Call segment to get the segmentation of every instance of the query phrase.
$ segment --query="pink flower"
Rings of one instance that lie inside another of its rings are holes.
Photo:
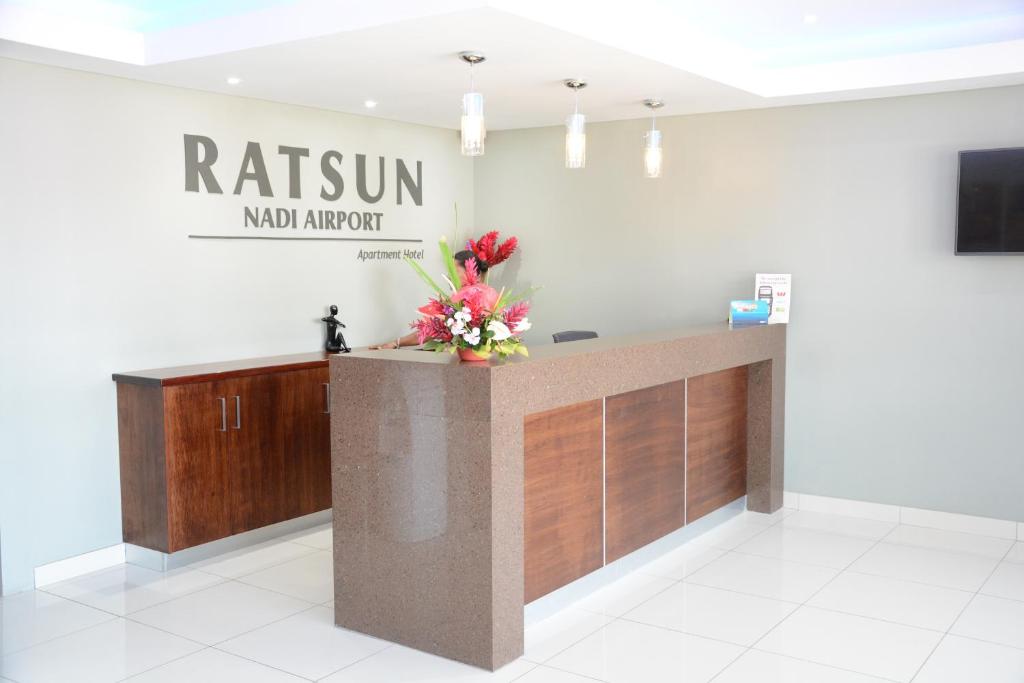
[[[477,322],[492,311],[499,298],[499,293],[493,288],[483,283],[477,283],[470,285],[465,285],[451,296],[452,302],[457,305],[461,304],[469,308],[473,315],[474,322]]]
[[[464,270],[464,275],[461,284],[463,286],[476,284],[480,282],[479,272],[477,258],[474,257],[466,259],[463,270]]]

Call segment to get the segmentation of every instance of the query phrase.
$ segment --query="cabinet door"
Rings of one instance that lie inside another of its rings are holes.
[[[168,552],[173,552],[230,535],[232,526],[229,504],[224,494],[231,472],[227,461],[229,433],[229,408],[222,383],[211,382],[168,387],[164,389],[166,457],[167,478]]]
[[[287,418],[280,410],[281,392],[275,373],[231,379],[224,382],[229,408],[229,431],[225,496],[230,508],[232,533],[240,533],[272,524],[286,519],[285,502],[288,485],[286,462],[281,447],[280,433]]]
[[[288,517],[302,516],[331,507],[331,473],[329,391],[328,387],[329,373],[326,367],[278,374],[281,385],[282,411],[287,417],[284,421],[284,451],[289,473]]]
[[[329,416],[327,412],[326,368],[272,373],[227,381],[229,413],[228,498],[232,513],[232,533],[238,533],[297,517],[330,507]]]

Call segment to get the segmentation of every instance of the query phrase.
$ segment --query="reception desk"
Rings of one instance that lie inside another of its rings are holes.
[[[750,510],[772,512],[782,505],[785,350],[785,325],[732,329],[722,324],[665,332],[533,347],[530,358],[462,364],[454,356],[416,351],[362,351],[330,358],[332,410],[331,430],[336,624],[494,671],[522,654],[524,605],[597,570],[743,496]]]

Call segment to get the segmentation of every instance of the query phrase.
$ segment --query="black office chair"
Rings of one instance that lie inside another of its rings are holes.
[[[593,331],[587,331],[571,330],[554,333],[552,336],[554,343],[569,342],[573,341],[597,338],[598,334]]]

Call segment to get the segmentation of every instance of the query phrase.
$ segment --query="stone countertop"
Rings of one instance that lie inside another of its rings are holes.
[[[611,351],[622,351],[638,347],[689,338],[713,335],[721,335],[731,337],[764,334],[764,330],[786,325],[732,326],[725,322],[694,325],[672,329],[575,341],[557,344],[553,343],[529,345],[529,357],[515,355],[503,360],[494,356],[486,361],[462,363],[457,355],[444,352],[427,352],[420,349],[382,350],[359,349],[347,354],[338,354],[333,362],[345,362],[352,359],[368,359],[433,364],[455,364],[465,367],[496,368]]]

